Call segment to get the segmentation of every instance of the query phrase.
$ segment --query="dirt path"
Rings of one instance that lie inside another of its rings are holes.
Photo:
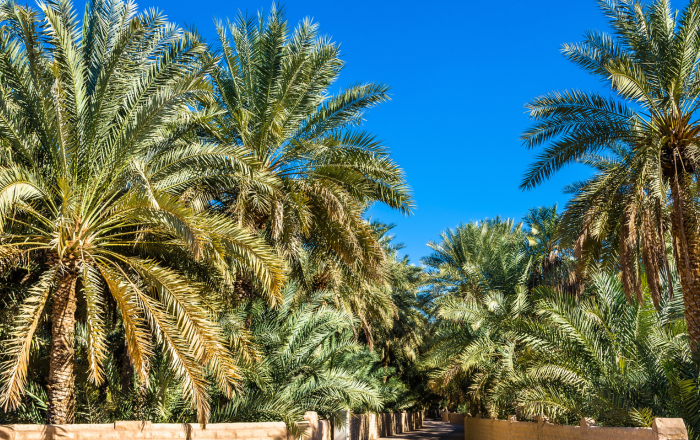
[[[398,434],[388,438],[394,440],[404,439],[407,440],[464,440],[464,427],[460,425],[456,425],[432,419],[426,419],[423,423],[423,428],[419,430]]]

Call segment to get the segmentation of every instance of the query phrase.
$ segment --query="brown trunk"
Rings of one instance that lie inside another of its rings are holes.
[[[125,341],[121,356],[120,379],[121,390],[123,395],[126,396],[130,393],[133,387],[133,369],[128,355],[128,351]]]
[[[660,271],[658,263],[661,255],[661,250],[658,241],[657,232],[651,219],[651,215],[649,211],[643,209],[642,218],[642,237],[643,241],[642,252],[642,256],[645,268],[647,282],[655,308],[659,309],[661,298],[661,291],[659,279],[659,275]]]
[[[622,273],[623,290],[629,303],[633,305],[633,294],[641,305],[643,299],[641,296],[641,288],[637,274],[635,250],[636,246],[635,208],[633,207],[625,210],[623,217],[620,233],[620,242],[619,257]]]
[[[685,314],[692,350],[697,354],[700,350],[700,235],[697,228],[698,224],[696,216],[692,208],[692,200],[689,200],[687,182],[683,180],[683,175],[671,180],[671,187],[673,202],[673,212],[671,216],[672,231],[676,244],[676,251],[678,260],[677,268],[679,273],[685,306]]]
[[[74,339],[76,300],[75,290],[77,278],[75,273],[70,272],[63,275],[59,280],[53,298],[51,317],[52,341],[50,349],[50,363],[48,381],[48,399],[47,424],[66,424],[74,422],[74,404],[75,400],[74,391]]]
[[[663,209],[659,200],[658,204],[659,218],[659,226],[661,246],[663,261],[667,276],[667,287],[669,291],[669,299],[673,300],[674,296],[674,292],[672,280],[672,273],[670,268],[666,244],[666,237],[663,224],[664,224],[663,217]]]
[[[366,341],[370,352],[374,351],[373,337],[370,324],[362,317],[361,316],[361,321],[364,333],[365,333]]]

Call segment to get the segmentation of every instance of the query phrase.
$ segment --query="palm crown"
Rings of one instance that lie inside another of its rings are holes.
[[[242,224],[262,233],[279,249],[297,272],[302,270],[298,256],[302,248],[316,261],[334,259],[354,269],[355,273],[377,274],[376,264],[383,259],[382,251],[363,215],[369,203],[380,202],[406,213],[410,211],[412,203],[401,169],[390,159],[385,148],[372,135],[358,129],[365,110],[388,99],[388,87],[380,84],[356,84],[331,95],[329,91],[343,68],[338,45],[319,35],[317,25],[306,19],[291,33],[280,9],[273,9],[267,19],[239,17],[235,22],[218,24],[223,61],[213,74],[219,105],[224,110],[212,125],[212,134],[223,142],[242,147],[259,165],[260,173],[272,175],[280,184],[271,191],[262,194],[245,186],[225,190],[221,196],[230,213]]]
[[[521,224],[497,218],[480,222],[463,224],[454,230],[443,232],[441,243],[430,243],[433,253],[422,260],[431,270],[427,281],[438,296],[435,302],[436,330],[440,336],[430,347],[422,363],[432,370],[431,387],[439,393],[450,396],[453,400],[469,404],[474,413],[489,409],[489,396],[497,385],[511,374],[515,348],[513,330],[519,320],[529,312],[530,305],[527,281],[530,274],[532,257],[523,252],[526,237]]]

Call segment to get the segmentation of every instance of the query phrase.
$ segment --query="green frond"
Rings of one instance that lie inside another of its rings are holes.
[[[84,268],[82,278],[83,288],[87,307],[88,345],[88,362],[90,371],[89,380],[100,386],[104,379],[103,363],[107,356],[107,350],[106,332],[102,310],[104,307],[104,293],[103,284],[98,269],[91,265]]]

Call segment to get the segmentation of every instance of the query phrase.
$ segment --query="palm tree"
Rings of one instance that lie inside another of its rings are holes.
[[[285,299],[279,308],[271,309],[260,299],[255,299],[240,309],[250,321],[249,329],[254,338],[256,347],[260,354],[260,361],[250,366],[243,391],[224,404],[217,407],[211,418],[216,421],[284,421],[294,430],[306,411],[315,411],[324,417],[331,418],[338,411],[361,407],[376,411],[381,409],[380,393],[373,383],[365,380],[354,370],[347,368],[346,356],[354,356],[363,347],[354,340],[352,329],[354,319],[344,311],[331,307],[327,293],[316,293],[310,298],[294,283],[289,283],[284,290]]]
[[[513,331],[515,325],[529,310],[527,282],[531,269],[531,258],[525,254],[526,237],[521,224],[515,225],[513,221],[497,219],[460,225],[456,230],[448,230],[442,234],[443,242],[428,244],[435,251],[422,261],[431,269],[427,281],[433,289],[436,324],[433,340],[421,363],[432,372],[431,388],[449,399],[451,403],[468,405],[472,412],[487,412],[496,417],[498,412],[490,400],[491,391],[511,374],[515,347]]]
[[[417,361],[424,334],[428,331],[428,321],[423,309],[425,304],[421,295],[423,284],[422,269],[410,263],[407,255],[400,259],[398,253],[404,247],[403,243],[393,243],[394,235],[390,233],[395,225],[374,221],[373,226],[387,257],[387,268],[385,269],[388,279],[386,283],[375,283],[371,290],[386,295],[391,302],[390,313],[372,313],[365,329],[365,339],[371,350],[377,349],[380,353],[384,367],[388,369],[389,364],[393,365],[399,374]]]
[[[242,225],[264,235],[289,262],[297,279],[304,279],[300,249],[313,262],[312,266],[327,265],[330,272],[338,265],[345,265],[360,277],[379,280],[384,256],[369,224],[364,218],[365,209],[372,203],[383,203],[406,214],[412,209],[412,201],[402,171],[389,157],[387,149],[372,135],[359,129],[365,111],[389,99],[387,86],[373,83],[355,84],[333,95],[330,90],[344,67],[338,45],[319,35],[318,25],[305,19],[291,32],[281,10],[274,7],[267,18],[239,16],[236,21],[218,25],[223,61],[213,74],[221,114],[211,124],[211,134],[222,143],[238,146],[259,164],[260,171],[277,179],[279,185],[266,192],[243,186],[221,189],[220,197],[226,212]],[[322,270],[314,281],[317,288],[325,288],[331,275]]]
[[[528,104],[531,117],[538,122],[522,136],[528,148],[548,144],[524,177],[521,188],[531,189],[567,164],[611,148],[627,148],[628,182],[635,190],[629,192],[624,201],[624,215],[620,231],[623,269],[635,263],[631,253],[636,234],[637,213],[646,194],[653,194],[672,206],[671,223],[678,269],[681,279],[691,342],[695,351],[700,351],[700,227],[693,197],[693,185],[697,179],[700,126],[696,113],[700,105],[698,81],[698,61],[700,57],[700,2],[693,1],[677,15],[666,0],[656,0],[647,5],[631,0],[609,0],[600,4],[613,30],[612,34],[597,32],[589,32],[582,43],[563,45],[565,56],[612,87],[615,97],[577,91],[550,94],[535,99]],[[589,233],[590,225],[584,222],[582,237]],[[670,197],[661,192],[665,184],[669,187]],[[660,231],[643,231],[654,234],[658,243]],[[598,204],[610,203],[608,198],[600,198]],[[659,277],[658,273],[649,270],[647,276]],[[627,274],[628,284],[634,284],[634,280]]]
[[[48,377],[48,424],[72,422],[74,338],[76,308],[82,304],[89,335],[88,359],[91,380],[97,384],[104,380],[102,362],[106,354],[103,308],[106,301],[114,301],[121,315],[130,362],[142,383],[148,382],[149,360],[155,349],[162,349],[202,422],[208,419],[207,374],[212,373],[218,386],[229,394],[240,377],[224,340],[213,318],[217,293],[168,264],[172,260],[205,263],[219,280],[232,280],[234,268],[250,270],[273,295],[280,293],[285,268],[270,248],[231,220],[210,210],[207,203],[194,203],[187,189],[231,182],[229,177],[250,169],[237,149],[200,142],[195,131],[212,116],[206,111],[195,110],[212,101],[212,89],[205,76],[213,71],[215,60],[206,55],[206,46],[193,34],[184,32],[153,11],[138,15],[132,2],[93,0],[80,21],[68,0],[58,0],[39,4],[41,12],[6,1],[0,3],[0,97],[0,130],[3,148],[0,154],[0,253],[5,269],[27,258],[41,263],[40,270],[23,302],[3,366],[2,403],[6,409],[18,406],[27,380],[27,367],[34,334],[48,309],[51,323],[50,367]]]
[[[669,284],[667,290],[661,290],[660,275],[672,276],[672,263],[669,255],[676,253],[674,238],[670,234],[670,210],[666,205],[667,185],[651,179],[640,182],[636,180],[636,174],[630,172],[640,160],[630,155],[630,147],[615,147],[606,155],[591,155],[580,161],[596,170],[592,177],[570,185],[566,191],[572,196],[561,219],[559,239],[575,250],[577,271],[582,275],[604,269],[608,271],[621,269],[624,291],[630,303],[643,301],[642,279],[646,279],[654,305],[659,308],[663,297],[673,299],[674,293]]]
[[[533,269],[529,283],[530,287],[544,284],[556,287],[561,290],[579,297],[583,292],[584,284],[576,275],[572,250],[562,239],[561,228],[562,217],[558,210],[557,204],[550,206],[544,206],[529,209],[523,219],[525,226],[529,229],[527,253],[532,259]]]
[[[682,309],[682,301],[664,299],[659,309],[639,303],[627,304],[621,280],[615,272],[597,272],[591,275],[591,295],[580,301],[546,287],[535,289],[533,310],[536,317],[518,329],[519,351],[517,372],[501,384],[499,391],[517,403],[520,414],[531,419],[542,413],[562,423],[576,422],[582,417],[593,417],[598,423],[610,426],[650,426],[654,417],[684,417],[688,426],[697,429],[700,422],[697,406],[700,402],[697,377],[693,367]],[[644,296],[650,295],[645,285]]]
[[[530,266],[529,258],[524,252],[526,237],[521,224],[516,224],[511,220],[503,220],[498,217],[478,222],[462,224],[454,230],[449,229],[440,234],[443,240],[439,243],[431,242],[427,245],[434,251],[421,261],[431,270],[427,280],[437,297],[448,295],[464,298],[477,296],[489,290],[496,289],[506,292],[514,292],[516,287],[523,283],[523,274]]]

